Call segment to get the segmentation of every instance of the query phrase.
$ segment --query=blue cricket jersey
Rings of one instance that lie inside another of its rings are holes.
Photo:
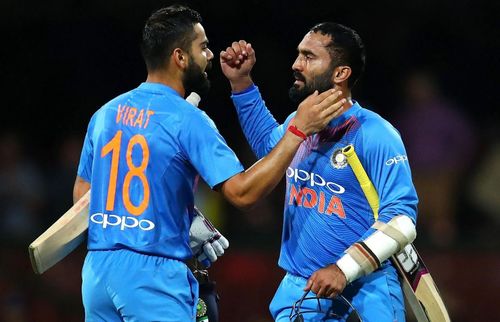
[[[204,112],[188,103],[172,88],[156,83],[142,83],[138,88],[121,95],[107,103],[94,114],[89,124],[82,151],[78,172],[79,176],[91,183],[91,195],[88,241],[88,250],[127,249],[142,253],[182,260],[192,257],[189,245],[189,232],[194,204],[194,191],[199,174],[211,188],[244,170],[242,165],[217,130],[214,123]]]
[[[289,273],[307,278],[315,271],[337,261],[348,247],[357,241],[364,239],[373,232],[374,215],[360,186],[341,149],[352,144],[361,162],[378,193],[380,201],[379,215],[378,219],[386,223],[396,215],[404,214],[416,221],[418,199],[411,177],[411,172],[403,143],[397,130],[379,115],[361,107],[356,101],[353,106],[341,115],[330,122],[326,129],[310,137],[302,143],[286,173],[286,192],[284,204],[284,220],[279,265]],[[267,109],[256,85],[246,90],[232,95],[244,133],[255,154],[260,158],[270,152],[284,134],[295,113],[290,114],[284,124],[279,125]]]

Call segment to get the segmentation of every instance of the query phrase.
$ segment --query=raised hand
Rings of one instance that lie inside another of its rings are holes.
[[[241,91],[253,84],[250,73],[256,61],[255,51],[250,43],[247,43],[244,39],[237,42],[233,42],[231,46],[227,47],[225,51],[221,51],[220,56],[220,62],[223,73],[230,82],[233,91]]]
[[[300,103],[295,117],[290,124],[295,126],[307,135],[310,135],[321,130],[335,117],[339,115],[344,111],[342,107],[346,102],[346,98],[341,98],[342,92],[339,90],[331,89],[319,94],[317,90]]]

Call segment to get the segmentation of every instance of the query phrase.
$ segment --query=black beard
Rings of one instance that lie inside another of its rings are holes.
[[[331,72],[332,71],[328,70],[323,73],[314,77],[311,82],[307,82],[305,78],[301,74],[297,75],[299,80],[303,80],[304,84],[303,88],[300,89],[294,85],[289,89],[289,96],[291,100],[295,103],[299,103],[303,101],[307,97],[312,94],[316,89],[320,93],[325,91],[334,87],[334,85],[331,79]]]
[[[187,68],[183,78],[183,84],[187,95],[188,93],[194,92],[198,93],[202,97],[208,94],[210,87],[210,82],[207,78],[204,73],[201,69],[199,65],[193,62]],[[207,66],[206,70],[209,70],[211,66],[211,61]]]

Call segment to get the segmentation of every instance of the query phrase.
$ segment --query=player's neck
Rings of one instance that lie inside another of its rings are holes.
[[[170,87],[180,94],[180,96],[184,97],[185,95],[185,90],[182,81],[179,77],[172,77],[171,75],[164,73],[154,72],[150,72],[147,77],[146,82],[155,83],[159,83]]]
[[[339,98],[339,99],[344,98],[346,99],[346,101],[343,105],[342,107],[342,111],[339,115],[343,114],[344,113],[348,110],[354,105],[354,101],[352,99],[351,93],[349,89],[347,88],[341,88],[343,94]]]

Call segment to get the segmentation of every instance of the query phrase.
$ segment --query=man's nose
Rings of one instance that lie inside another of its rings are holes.
[[[295,71],[302,72],[303,70],[303,66],[302,61],[299,56],[298,56],[292,65],[292,70]]]
[[[214,57],[214,56],[213,52],[209,49],[208,48],[208,53],[207,58],[208,60],[212,60]]]

